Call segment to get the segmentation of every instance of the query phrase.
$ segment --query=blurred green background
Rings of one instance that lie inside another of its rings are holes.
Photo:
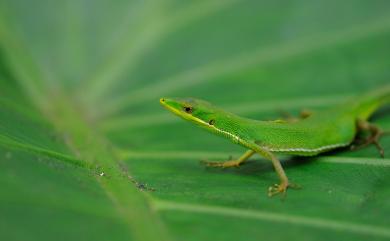
[[[258,156],[239,169],[225,170],[211,169],[198,165],[201,159],[220,160],[239,155],[243,149],[221,138],[213,136],[173,116],[159,106],[158,99],[164,96],[191,96],[204,99],[240,115],[261,119],[279,118],[283,110],[295,114],[302,108],[325,108],[336,104],[351,96],[390,83],[390,1],[379,1],[242,1],[236,0],[214,1],[179,1],[175,0],[135,1],[76,0],[72,1],[26,0],[1,0],[0,5],[0,240],[296,240],[388,240],[390,236],[390,158],[381,159],[374,146],[357,152],[339,151],[312,158],[282,158],[289,178],[305,187],[299,191],[290,190],[285,201],[265,196],[267,187],[278,181],[270,163]],[[390,116],[382,112],[373,121],[386,129],[390,129]],[[390,137],[381,139],[386,153],[390,153]]]

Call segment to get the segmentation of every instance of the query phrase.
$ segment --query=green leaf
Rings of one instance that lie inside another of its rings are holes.
[[[390,238],[388,218],[390,211],[390,158],[381,159],[374,146],[353,152],[346,149],[311,158],[281,156],[290,180],[303,186],[302,190],[290,190],[284,201],[266,196],[267,187],[278,181],[270,163],[258,156],[240,168],[225,170],[206,168],[198,164],[201,159],[221,160],[242,154],[244,149],[218,137],[209,134],[171,115],[160,107],[158,99],[164,96],[194,96],[205,99],[240,115],[261,119],[276,119],[281,111],[296,113],[302,108],[320,109],[335,105],[349,97],[388,83],[390,58],[390,4],[384,1],[344,1],[174,1],[45,1],[5,0],[0,3],[0,185],[0,240],[241,240],[271,239],[276,240],[386,240]],[[390,129],[390,119],[385,110],[373,117],[373,121],[385,129]],[[381,141],[386,153],[390,153],[390,139],[387,135]]]

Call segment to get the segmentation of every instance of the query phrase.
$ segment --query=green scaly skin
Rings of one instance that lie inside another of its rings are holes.
[[[182,118],[192,122],[209,131],[229,139],[233,142],[249,149],[240,160],[220,164],[210,163],[214,166],[220,166],[224,167],[237,166],[243,162],[253,154],[257,153],[272,161],[281,181],[280,185],[275,185],[269,188],[269,195],[285,192],[287,188],[293,186],[288,181],[283,169],[273,153],[280,153],[303,156],[312,156],[338,148],[349,146],[353,142],[358,131],[363,128],[380,133],[377,128],[367,122],[368,118],[380,107],[390,103],[390,85],[378,90],[367,93],[337,106],[332,107],[327,110],[313,112],[308,118],[295,121],[282,120],[270,121],[259,121],[238,116],[216,107],[205,101],[191,98],[163,98],[159,101],[164,107]]]

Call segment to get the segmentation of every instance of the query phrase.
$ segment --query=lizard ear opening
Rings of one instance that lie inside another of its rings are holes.
[[[216,120],[212,119],[209,121],[209,125],[214,125],[215,121]]]

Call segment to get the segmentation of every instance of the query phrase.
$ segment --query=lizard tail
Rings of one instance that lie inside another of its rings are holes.
[[[360,96],[359,96],[352,101],[353,109],[359,118],[365,120],[369,118],[377,109],[387,105],[390,104],[390,85],[387,85],[369,92]]]

